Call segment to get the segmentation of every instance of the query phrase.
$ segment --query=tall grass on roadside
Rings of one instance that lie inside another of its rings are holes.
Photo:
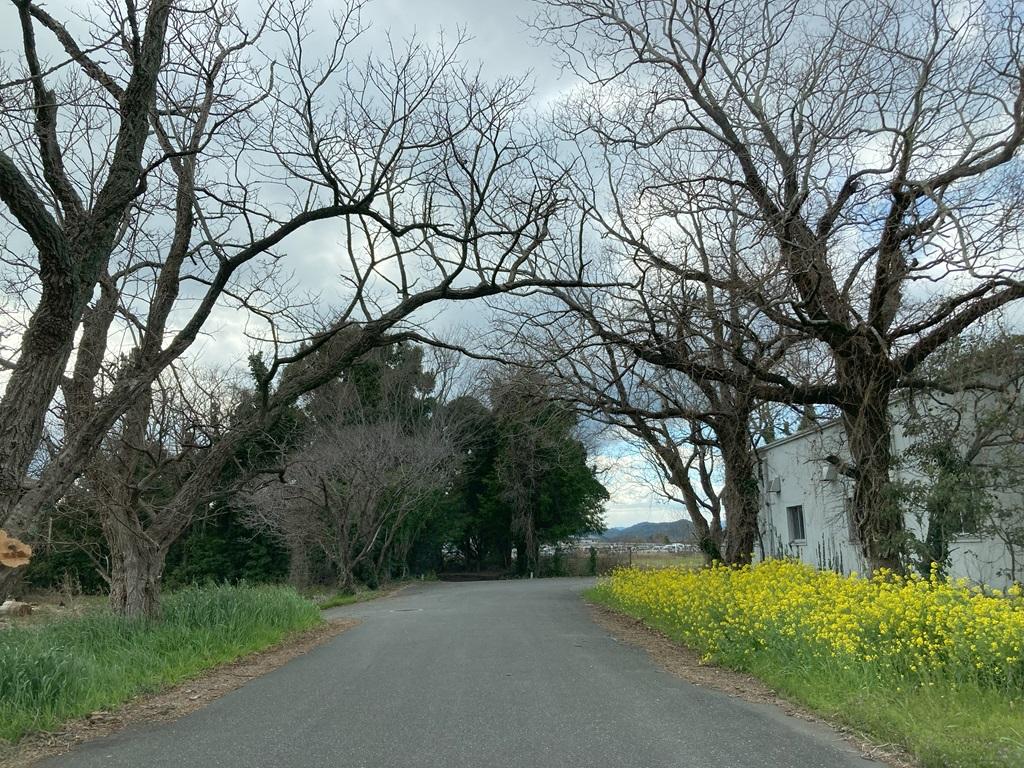
[[[15,740],[30,731],[50,729],[67,719],[119,705],[133,696],[172,684],[213,666],[274,644],[291,632],[311,628],[321,621],[318,608],[289,588],[270,586],[210,586],[185,589],[165,597],[160,621],[129,620],[116,617],[105,611],[39,626],[0,631],[0,739]]]
[[[901,578],[884,572],[869,580],[819,571],[794,561],[770,561],[753,567],[647,571],[622,568],[590,592],[591,598],[639,618],[712,661],[755,674],[790,697],[889,742],[901,743],[927,766],[1005,768],[1024,765],[1024,602],[1017,587],[1000,596],[986,595],[964,583],[938,578]]]

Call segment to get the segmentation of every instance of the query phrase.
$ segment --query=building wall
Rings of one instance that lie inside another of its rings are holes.
[[[852,496],[852,481],[837,472],[820,458],[832,454],[844,456],[844,433],[837,423],[819,430],[805,432],[779,440],[761,450],[760,474],[762,514],[757,555],[763,557],[794,557],[816,566],[844,572],[863,571],[863,563],[857,546],[851,539],[846,499]],[[786,508],[794,506],[802,507],[805,537],[795,540]]]
[[[845,573],[866,571],[866,565],[855,540],[856,534],[849,517],[848,502],[853,496],[853,482],[822,459],[831,454],[849,461],[844,431],[838,421],[780,439],[760,449],[761,516],[755,558],[795,557],[816,567]],[[999,588],[1010,585],[1012,572],[1010,552],[996,537],[965,536],[956,537],[951,544],[950,575]],[[894,404],[893,450],[896,456],[903,454],[911,443],[900,424],[909,406],[907,400]],[[804,539],[794,539],[787,510],[791,506],[803,507]],[[909,511],[904,524],[920,539],[924,538],[926,522]],[[904,464],[894,469],[893,480],[912,481],[925,478]],[[1023,489],[1002,501],[1019,507],[1024,502]],[[970,416],[961,415],[965,434],[970,431]]]
[[[1020,565],[1011,562],[1011,556],[1007,547],[1000,541],[993,537],[959,536],[952,542],[950,552],[950,574],[958,578],[965,578],[975,583],[1004,588],[1012,582],[1006,574],[1014,573],[1014,565],[1019,574]]]

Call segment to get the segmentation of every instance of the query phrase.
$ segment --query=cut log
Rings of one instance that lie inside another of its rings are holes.
[[[27,603],[20,602],[15,600],[6,600],[0,607],[0,616],[11,617],[22,617],[31,615],[32,611],[32,606]]]
[[[0,564],[12,568],[17,568],[28,564],[31,558],[32,551],[31,547],[17,539],[8,535],[8,534],[0,528]]]

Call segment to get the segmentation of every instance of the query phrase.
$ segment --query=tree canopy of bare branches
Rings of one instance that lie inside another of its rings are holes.
[[[580,206],[593,231],[633,267],[638,304],[648,300],[647,285],[676,284],[676,295],[695,299],[676,308],[680,329],[612,327],[606,336],[651,363],[737,386],[759,398],[792,403],[828,403],[840,410],[856,468],[855,516],[869,565],[899,567],[905,543],[902,518],[891,498],[889,397],[897,388],[915,385],[919,368],[933,351],[980,319],[1023,297],[1021,145],[1024,140],[1024,27],[1017,2],[960,4],[934,0],[878,2],[723,2],[651,0],[547,0],[537,25],[541,33],[564,47],[567,63],[588,82],[565,106],[561,119],[578,157],[575,167],[592,183],[581,185]],[[739,319],[749,338],[731,349],[705,330],[700,286],[730,295],[749,308]],[[676,353],[696,337],[726,349],[733,365]],[[756,338],[782,339],[785,355],[758,356]]]
[[[547,174],[521,120],[527,91],[515,80],[486,83],[458,61],[458,46],[392,45],[380,55],[357,52],[364,28],[361,3],[353,1],[334,13],[332,28],[313,28],[310,2],[272,4],[250,18],[233,3],[106,3],[85,20],[58,20],[37,2],[15,2],[25,42],[20,58],[3,63],[0,168],[1,213],[12,231],[3,251],[6,275],[20,309],[9,314],[5,338],[16,339],[0,404],[1,519],[26,528],[44,507],[66,494],[115,424],[127,465],[144,441],[155,380],[188,350],[218,312],[230,306],[249,315],[261,354],[260,407],[208,452],[206,461],[164,506],[183,522],[209,491],[211,481],[238,444],[269,425],[302,394],[324,383],[367,350],[402,338],[426,306],[533,287],[579,283],[582,268],[545,249],[549,220],[557,212],[556,181]],[[324,266],[341,280],[336,297],[316,313],[289,296],[282,268],[299,232],[315,232],[336,244]],[[44,35],[63,53],[53,61],[43,60],[38,41]],[[316,352],[316,364],[295,365]]]
[[[286,544],[291,554],[293,578],[303,582],[311,549],[316,549],[331,565],[343,590],[353,590],[357,568],[370,571],[379,579],[396,547],[411,545],[412,537],[403,535],[407,526],[419,526],[442,496],[459,468],[458,449],[445,411],[431,408],[432,378],[419,383],[413,378],[425,378],[417,366],[402,365],[403,359],[418,360],[417,351],[398,347],[399,365],[382,370],[373,364],[385,350],[376,351],[349,370],[344,378],[314,393],[305,407],[311,425],[303,432],[301,444],[283,456],[284,467],[277,474],[257,479],[234,501],[245,509],[245,518],[253,528],[269,530]],[[404,561],[407,551],[397,557]]]

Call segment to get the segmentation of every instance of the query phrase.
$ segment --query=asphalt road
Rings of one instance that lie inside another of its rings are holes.
[[[87,745],[42,765],[69,768],[217,768],[625,768],[848,768],[873,766],[825,728],[790,717],[774,707],[747,703],[676,679],[653,664],[642,650],[618,642],[593,623],[579,595],[586,580],[556,580],[423,584],[386,599],[333,610],[331,615],[356,616],[363,622],[330,642],[173,723],[134,729]]]

